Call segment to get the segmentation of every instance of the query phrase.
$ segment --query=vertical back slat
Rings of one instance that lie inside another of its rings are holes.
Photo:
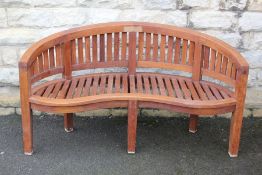
[[[194,52],[195,46],[195,42],[191,41],[190,40],[189,51],[189,56],[188,61],[188,65],[193,65]]]
[[[217,56],[215,68],[215,72],[216,72],[220,73],[222,60],[222,56],[221,53],[218,53]]]
[[[42,54],[38,56],[38,62],[39,66],[38,64],[39,68],[39,71],[40,73],[43,72],[44,68],[43,67],[43,58]]]
[[[44,70],[48,70],[49,68],[49,61],[48,54],[48,50],[47,50],[43,52],[44,60]]]
[[[161,35],[160,50],[160,62],[165,62],[165,54],[166,40],[166,36],[165,35]]]
[[[179,64],[180,60],[180,51],[181,39],[180,38],[176,38],[175,45],[175,55],[174,62],[175,64]]]
[[[85,52],[86,62],[89,63],[91,62],[90,51],[90,36],[86,36],[88,37],[85,37]]]
[[[151,33],[146,33],[146,60],[151,60]]]
[[[92,59],[93,63],[96,63],[97,61],[97,35],[93,35],[92,38]]]
[[[216,70],[215,69],[215,65],[216,55],[216,51],[213,49],[211,49],[211,53],[210,64],[209,69],[212,71]]]
[[[107,61],[112,61],[112,33],[108,33],[107,36]]]
[[[49,54],[50,64],[50,68],[54,68],[55,66],[55,62],[54,51],[54,47],[51,47],[49,50]]]
[[[138,56],[138,60],[142,61],[143,60],[143,56],[144,52],[143,53],[144,49],[144,32],[139,32],[139,43]]]
[[[226,70],[228,62],[228,58],[224,56],[223,57],[223,61],[221,71],[221,73],[226,74]]]
[[[71,41],[71,49],[72,59],[71,57],[72,60],[72,64],[76,64],[77,63],[76,56],[76,40],[75,39]]]
[[[158,34],[153,34],[153,54],[152,61],[157,61],[158,55]]]
[[[209,65],[209,58],[210,48],[206,46],[203,46],[204,51],[203,49],[204,54],[203,52],[204,59],[203,57],[204,64],[203,67],[206,69],[208,69]]]
[[[168,56],[167,61],[168,63],[172,63],[173,51],[173,46],[174,40],[173,36],[169,36],[168,39],[168,54],[167,58]]]
[[[127,34],[128,33],[124,32],[122,34],[122,40],[121,55],[121,60],[126,60],[126,55],[127,51],[126,53],[127,49]]]
[[[182,64],[186,64],[187,58],[187,54],[188,40],[184,39],[183,38],[182,52],[182,57],[181,62]]]
[[[83,59],[84,61],[83,56],[83,38],[78,38],[78,63],[81,64],[84,62]]]
[[[100,49],[99,47],[100,51],[100,62],[104,62],[105,60],[105,41],[104,34],[101,34],[100,37]]]
[[[114,61],[119,60],[119,33],[114,33]]]
[[[60,67],[62,65],[62,61],[61,48],[60,44],[59,44],[55,46],[56,58],[56,67]]]

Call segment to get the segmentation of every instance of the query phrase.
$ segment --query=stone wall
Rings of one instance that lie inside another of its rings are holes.
[[[95,23],[113,21],[124,21],[129,20],[165,23],[194,29],[220,38],[239,50],[246,58],[250,64],[250,74],[248,84],[248,91],[245,116],[262,116],[262,10],[262,0],[159,0],[60,0],[0,0],[0,114],[4,115],[14,113],[19,113],[18,72],[17,64],[19,59],[25,50],[34,42],[45,36],[68,28]],[[111,111],[106,114],[100,111],[102,115],[109,115],[115,113]],[[95,114],[99,115],[99,112]]]

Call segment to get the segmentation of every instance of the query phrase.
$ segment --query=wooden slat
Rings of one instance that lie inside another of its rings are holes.
[[[176,38],[175,45],[175,49],[174,62],[175,64],[179,64],[180,62],[180,51],[181,39],[180,38]]]
[[[222,64],[221,73],[226,74],[226,71],[228,62],[228,58],[224,56],[223,57],[223,63]]]
[[[44,60],[44,70],[48,70],[49,68],[49,64],[48,51],[47,50],[43,52]]]
[[[71,50],[72,60],[72,64],[76,64],[77,63],[76,54],[76,41],[74,38],[71,42]]]
[[[144,32],[139,32],[139,42],[138,40],[139,44],[138,56],[138,60],[142,61],[143,60],[144,50]]]
[[[229,77],[231,77],[232,68],[232,64],[233,65],[231,61],[229,59],[226,70],[226,75]]]
[[[199,82],[200,81],[195,81],[193,82],[196,89],[199,95],[201,100],[208,100],[206,93],[204,92]]]
[[[151,33],[146,33],[146,59],[144,60],[148,60],[146,61],[151,60]]]
[[[55,84],[52,84],[48,86],[43,95],[43,97],[49,97],[49,96],[52,92],[54,88]]]
[[[33,74],[35,75],[39,73],[39,62],[38,61],[40,60],[36,59],[33,64],[33,72],[34,70]]]
[[[183,96],[181,90],[177,81],[178,80],[172,77],[172,82],[175,92],[177,98],[183,99]]]
[[[165,96],[166,96],[166,92],[164,84],[163,79],[162,77],[158,75],[157,78],[159,88],[160,92],[160,95]]]
[[[119,42],[120,44],[119,37],[119,33],[114,33],[114,58],[115,62],[117,60],[119,60],[119,44],[120,46]]]
[[[62,54],[61,56],[62,52],[61,54],[61,48],[60,44],[59,44],[55,46],[56,58],[56,67],[58,67],[62,66]]]
[[[159,93],[157,84],[156,79],[157,78],[153,75],[150,75],[151,87],[152,91],[154,95],[158,95]]]
[[[58,94],[56,98],[60,99],[64,99],[66,97],[68,90],[69,86],[70,88],[71,80],[65,80],[65,81],[62,88]]]
[[[153,34],[153,54],[152,61],[157,61],[158,55],[158,34]]]
[[[165,75],[164,79],[167,89],[168,93],[168,96],[174,97],[174,91],[171,84],[169,77],[166,77]]]
[[[215,72],[216,72],[220,73],[222,60],[222,56],[221,53],[218,52],[216,62],[215,68]]]
[[[38,57],[39,73],[40,71],[40,73],[44,71],[43,62],[43,57],[41,53]]]
[[[55,66],[55,62],[54,51],[54,47],[51,47],[49,50],[49,56],[50,64],[50,68],[54,68]]]
[[[204,83],[203,85],[202,83],[202,86],[205,92],[209,99],[210,100],[215,100],[216,99],[213,95],[208,86]]]
[[[224,99],[225,99],[230,97],[227,93],[222,90],[220,90],[220,93]]]
[[[130,93],[136,93],[135,82],[135,76],[134,75],[130,75],[129,77],[129,81]]]
[[[63,81],[60,81],[56,83],[53,91],[50,95],[49,97],[52,98],[56,98],[63,84]]]
[[[110,74],[108,80],[107,93],[112,93],[113,87],[113,85],[114,75]]]
[[[143,88],[141,76],[139,73],[136,77],[137,79],[137,85],[138,93],[143,93]]]
[[[106,77],[107,76],[103,75],[102,74],[100,83],[100,87],[99,90],[100,88],[99,92],[100,94],[104,94],[105,92],[106,81]]]
[[[215,69],[216,54],[216,51],[213,49],[211,49],[211,54],[210,58],[211,56],[210,61],[209,69],[212,71],[216,70]]]
[[[160,62],[165,62],[165,58],[166,52],[165,54],[166,40],[166,36],[165,35],[161,35],[160,50]]]
[[[72,83],[69,88],[68,91],[66,98],[69,99],[73,98],[74,93],[77,85],[78,83],[78,79],[74,79],[73,78]]]
[[[128,93],[128,78],[127,74],[125,74],[122,76],[123,86],[123,93]]]
[[[97,52],[97,35],[93,35],[92,38],[92,59],[93,63],[96,63],[98,61]]]
[[[115,79],[115,84],[114,85],[115,89],[115,93],[120,93],[120,74],[116,74]]]
[[[202,63],[204,63],[203,67],[206,69],[210,68],[209,67],[209,58],[210,48],[206,46],[203,46],[204,48],[203,47],[204,51],[204,55],[202,56],[204,56],[203,60],[204,62]]]
[[[145,90],[146,95],[147,94],[151,94],[149,80],[147,75],[143,75],[143,82]]]
[[[86,36],[88,37],[85,37],[85,52],[86,62],[89,63],[91,62],[90,49],[90,36]]]
[[[126,32],[122,32],[122,40],[121,55],[121,60],[127,60],[127,33]]]
[[[232,66],[231,77],[232,79],[236,80],[236,67],[234,63]]]
[[[83,38],[78,38],[77,43],[78,41],[78,63],[81,64],[84,62],[83,53]]]
[[[168,39],[168,52],[167,61],[168,63],[172,63],[173,51],[173,46],[174,40],[173,36],[169,36]]]
[[[193,85],[192,81],[187,80],[185,81],[187,86],[189,89],[192,96],[193,100],[199,100],[200,99]]]
[[[182,91],[183,92],[186,99],[192,99],[191,94],[189,90],[186,85],[184,80],[179,78],[178,80]]]
[[[74,98],[77,98],[81,96],[82,90],[86,79],[87,78],[84,77],[80,78],[80,79],[75,93]]]
[[[105,60],[105,39],[104,34],[100,34],[100,49],[99,47],[100,53],[100,62],[104,62]]]
[[[107,61],[112,61],[112,33],[108,33],[107,36]]]
[[[195,46],[195,42],[191,41],[190,40],[189,50],[189,54],[188,63],[189,65],[193,65],[194,54]]]
[[[90,95],[96,95],[97,94],[98,86],[99,76],[96,75],[95,77],[94,75],[94,79],[92,85],[90,89]]]
[[[212,91],[216,98],[216,99],[220,100],[223,99],[219,92],[215,87],[211,86],[210,87],[211,91]]]
[[[47,87],[46,86],[41,88],[35,92],[35,95],[40,96],[42,96],[45,91]]]
[[[82,90],[82,96],[85,97],[83,96],[88,96],[89,94],[90,89],[93,77],[90,76],[86,78],[86,82],[84,88]]]
[[[182,54],[181,62],[182,64],[186,64],[187,60],[187,53],[188,41],[189,40],[183,39]]]

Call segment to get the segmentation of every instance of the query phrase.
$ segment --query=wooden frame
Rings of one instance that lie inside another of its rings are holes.
[[[227,44],[213,37],[188,29],[176,27],[169,25],[139,22],[114,22],[81,27],[54,34],[32,45],[25,53],[19,62],[20,88],[24,151],[26,155],[31,155],[33,151],[32,121],[31,110],[34,109],[47,112],[64,113],[64,127],[67,132],[73,131],[73,113],[81,111],[103,108],[128,107],[128,153],[135,153],[137,118],[137,108],[161,108],[190,114],[189,131],[193,133],[197,131],[198,115],[211,115],[229,112],[233,113],[230,126],[229,149],[229,155],[235,158],[238,154],[239,146],[249,66],[245,59],[233,48]],[[125,67],[129,71],[121,73],[106,73],[72,76],[72,71],[111,67]],[[191,75],[190,77],[159,73],[137,72],[137,68],[155,68],[185,72]],[[232,87],[232,89],[207,81],[202,80],[203,75],[220,81]],[[43,83],[39,81],[47,77],[62,74],[61,78]]]

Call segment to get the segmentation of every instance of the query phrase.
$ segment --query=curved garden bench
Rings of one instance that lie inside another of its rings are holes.
[[[196,132],[198,115],[211,115],[232,112],[229,142],[229,156],[236,157],[238,153],[248,73],[248,65],[244,58],[234,49],[226,43],[204,34],[187,29],[167,25],[136,22],[118,22],[93,25],[77,28],[54,34],[34,44],[28,49],[19,62],[22,118],[24,153],[28,155],[33,153],[31,109],[47,112],[64,113],[64,127],[67,132],[73,131],[72,113],[77,112],[102,108],[128,107],[128,153],[135,153],[137,117],[137,108],[153,108],[166,109],[190,114],[189,127],[190,132]],[[104,71],[100,73],[93,73],[87,69],[98,69],[115,68],[113,72]],[[157,68],[159,73],[155,73],[151,68]],[[45,79],[55,75],[54,79]]]

